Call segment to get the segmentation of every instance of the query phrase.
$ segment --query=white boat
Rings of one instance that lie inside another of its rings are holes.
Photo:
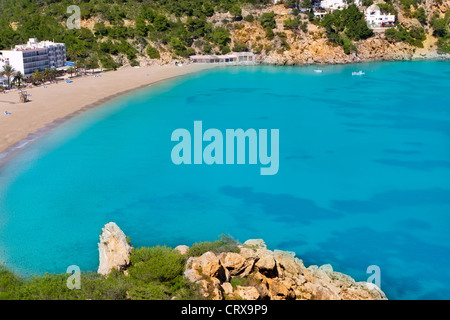
[[[314,72],[318,73],[322,73],[324,71],[322,70],[316,69],[318,70],[314,70]]]
[[[360,70],[361,71],[356,72],[352,72],[352,76],[358,75],[356,76],[365,75],[365,73],[364,72]]]

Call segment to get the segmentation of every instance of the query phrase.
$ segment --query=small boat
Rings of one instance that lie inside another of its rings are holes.
[[[323,71],[324,70],[316,69],[318,70],[314,70],[314,72],[318,73],[322,73]]]
[[[356,76],[365,75],[365,73],[364,72],[360,70],[361,71],[356,72],[352,72],[352,76],[358,75]]]

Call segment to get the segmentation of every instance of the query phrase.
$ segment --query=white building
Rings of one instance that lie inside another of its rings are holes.
[[[51,69],[65,66],[66,62],[66,51],[64,43],[55,43],[51,41],[43,41],[39,42],[34,38],[30,38],[26,45],[16,45],[12,50],[0,50],[0,70],[5,65],[10,65],[17,71],[19,71],[27,77],[31,75],[36,70],[42,71],[47,68]]]
[[[318,19],[322,19],[327,13],[328,15],[328,12],[322,9],[321,9],[314,11],[314,16],[320,18]]]
[[[194,63],[239,63],[250,64],[255,63],[255,54],[248,52],[232,52],[225,55],[196,55],[190,56],[190,60]]]
[[[330,10],[340,10],[347,7],[348,5],[346,0],[322,0],[320,6],[325,9]],[[361,0],[353,0],[353,1],[357,6],[361,6]]]
[[[395,22],[395,15],[389,14],[382,14],[380,8],[375,4],[367,8],[365,12],[365,20],[366,20],[369,27],[384,27],[393,26]]]

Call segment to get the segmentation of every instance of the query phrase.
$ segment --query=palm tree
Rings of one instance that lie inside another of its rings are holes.
[[[76,68],[73,66],[72,66],[66,71],[71,74],[70,75],[72,78],[73,73],[76,72]]]
[[[36,83],[40,81],[42,77],[42,76],[38,69],[37,69],[33,72],[32,76],[33,82]]]
[[[19,71],[16,71],[14,75],[13,82],[17,82],[19,89],[22,82],[23,82],[25,78],[23,74]]]
[[[8,65],[5,65],[2,71],[0,71],[0,76],[6,76],[8,80],[8,88],[10,84],[10,80],[13,75],[15,71],[15,70],[12,66]]]
[[[59,71],[55,69],[51,69],[50,72],[50,76],[51,80],[57,82],[57,78],[59,74]]]
[[[77,73],[82,73],[82,69],[84,68],[84,72],[86,75],[86,67],[84,63],[81,61],[79,60],[75,62],[75,66],[77,70]]]
[[[50,69],[46,68],[45,68],[42,73],[42,77],[44,82],[45,82],[50,80],[51,73]]]

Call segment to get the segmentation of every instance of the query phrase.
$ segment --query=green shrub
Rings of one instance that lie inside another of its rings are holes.
[[[260,279],[257,279],[251,275],[248,276],[244,278],[243,278],[242,278],[238,276],[232,277],[230,280],[230,284],[231,284],[233,288],[236,288],[238,286],[257,286],[262,283]]]
[[[4,266],[0,265],[0,300],[7,299],[13,299],[15,295],[17,289],[22,285],[23,281],[22,279],[5,268]]]
[[[19,289],[17,298],[24,300],[32,299],[33,300],[49,300],[54,299],[59,300],[64,299],[68,299],[72,292],[66,287],[67,276],[63,274],[58,275],[52,274],[46,274],[43,276],[33,276],[24,283]]]
[[[443,54],[449,54],[450,52],[450,39],[446,39],[442,38],[438,40],[438,53]]]
[[[299,19],[297,18],[290,18],[285,20],[284,21],[284,29],[292,30],[296,30],[299,29],[300,23]]]
[[[154,20],[153,23],[154,26],[157,31],[162,32],[168,30],[169,26],[169,22],[165,16],[163,15],[157,15]]]
[[[186,260],[187,259],[177,251],[165,246],[155,246],[157,247],[148,248],[144,247],[142,248],[134,249],[131,259],[131,266],[129,269],[130,276],[141,281],[150,282],[154,281],[167,282],[173,281],[179,276],[183,274]]]
[[[212,31],[211,38],[212,42],[220,47],[223,47],[227,45],[231,40],[230,35],[231,35],[229,31],[225,28],[221,27],[217,27]]]
[[[276,25],[275,16],[274,12],[269,12],[267,13],[263,13],[260,18],[260,22],[263,28],[268,28],[272,29],[276,28]]]
[[[133,59],[133,60],[130,61],[130,66],[134,67],[135,66],[139,66],[140,65],[139,62]]]
[[[419,9],[414,12],[413,17],[417,19],[422,25],[426,25],[427,23],[427,15],[425,9],[422,7],[419,8]]]
[[[249,51],[249,50],[245,43],[238,41],[236,41],[232,50],[232,51],[237,52],[245,52]]]
[[[114,270],[107,277],[91,272],[82,274],[81,281],[81,290],[71,290],[71,294],[77,294],[76,299],[103,300],[121,300],[128,299],[128,295],[127,293],[134,285],[132,279],[126,276],[120,271]],[[65,275],[66,279],[67,275]]]
[[[229,12],[233,17],[235,21],[243,19],[242,18],[242,9],[238,6],[240,5],[233,5],[229,10]]]
[[[147,55],[152,59],[160,59],[160,54],[158,50],[154,47],[150,45],[147,48]]]
[[[369,38],[374,34],[372,30],[368,28],[363,13],[359,11],[358,7],[353,4],[342,10],[336,10],[329,14],[325,15],[320,24],[326,29],[328,40],[332,43],[342,46],[346,54],[349,54],[356,49],[352,41],[356,41]]]
[[[232,51],[231,50],[229,47],[230,46],[225,46],[221,48],[221,53],[225,55],[226,54]]]
[[[249,284],[249,282],[247,278],[234,277],[230,279],[230,283],[234,289],[235,288],[238,286],[248,286]]]
[[[132,287],[129,292],[129,297],[133,300],[165,300],[170,299],[170,289],[166,286],[160,283],[154,282],[156,283],[150,282],[144,286]]]
[[[385,14],[389,14],[398,15],[398,13],[393,4],[391,3],[378,3],[377,5],[380,9],[381,13]]]
[[[444,18],[439,19],[439,18],[434,17],[431,21],[431,26],[433,29],[433,35],[436,37],[446,37],[448,34],[449,36],[449,29],[448,25],[449,23],[448,19]]]
[[[309,32],[308,31],[308,24],[307,22],[303,22],[302,24],[301,22],[300,29],[305,33]]]
[[[263,30],[265,30],[265,34],[267,39],[269,40],[273,40],[275,36],[275,34],[271,28],[267,27]]]
[[[244,17],[244,21],[252,23],[250,22],[254,22],[255,19],[253,15],[251,14],[248,15]]]
[[[41,300],[122,300],[132,299],[134,300],[149,299],[167,300],[172,298],[187,300],[199,299],[199,285],[190,283],[184,276],[187,257],[182,255],[177,251],[165,246],[148,247],[133,249],[131,256],[131,263],[127,270],[129,275],[125,275],[120,271],[114,270],[107,277],[91,272],[81,274],[81,289],[70,290],[67,286],[67,281],[70,276],[69,274],[48,274],[26,278],[20,278],[0,264],[0,299]],[[239,252],[238,242],[230,237],[222,235],[219,240],[194,244],[189,251],[190,255],[198,256],[208,251],[218,253],[226,251]]]
[[[239,242],[233,239],[232,237],[224,235],[220,235],[219,240],[212,241],[214,242],[208,241],[193,244],[188,251],[187,256],[200,256],[206,252],[211,251],[217,254],[223,252],[236,252],[236,253],[240,252],[240,248],[238,246]]]
[[[112,57],[109,55],[103,55],[101,56],[100,57],[100,61],[103,68],[108,69],[112,69],[116,70],[120,65],[114,61]]]
[[[423,47],[423,42],[426,38],[425,30],[422,28],[411,27],[410,31],[398,25],[398,29],[392,28],[386,30],[385,34],[386,38],[392,41],[399,42],[404,42],[417,47]]]
[[[203,50],[202,48],[204,54],[211,54],[212,50],[212,45],[209,43],[204,43],[203,48]]]

